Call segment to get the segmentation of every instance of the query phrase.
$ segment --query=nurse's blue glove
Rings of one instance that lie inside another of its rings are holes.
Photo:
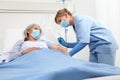
[[[67,47],[67,42],[61,37],[59,37],[58,40],[59,43],[65,47]]]

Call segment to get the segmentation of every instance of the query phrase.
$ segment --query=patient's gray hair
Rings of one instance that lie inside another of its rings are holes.
[[[28,32],[32,27],[36,25],[40,27],[39,25],[35,24],[32,24],[28,25],[24,31],[24,37],[25,35],[24,41],[27,41],[28,39]],[[40,29],[40,33],[42,33],[41,27]]]

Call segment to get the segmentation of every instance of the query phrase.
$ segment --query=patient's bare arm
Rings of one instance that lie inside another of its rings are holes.
[[[30,52],[35,50],[39,50],[41,48],[36,47],[32,47],[27,49],[23,51],[22,50],[22,54],[26,54]]]
[[[53,44],[51,45],[51,49],[56,50],[58,50],[66,54],[66,55],[70,55],[69,54],[67,50],[67,49],[59,45]]]

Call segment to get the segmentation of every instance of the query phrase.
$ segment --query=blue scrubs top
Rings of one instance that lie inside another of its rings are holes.
[[[118,47],[115,40],[114,39],[110,31],[107,29],[101,24],[94,19],[88,16],[80,15],[78,15],[74,17],[74,30],[76,34],[77,42],[86,43],[88,43],[90,48],[90,51],[93,51],[97,46],[105,44],[113,44],[111,45],[115,48],[113,49],[117,49]]]

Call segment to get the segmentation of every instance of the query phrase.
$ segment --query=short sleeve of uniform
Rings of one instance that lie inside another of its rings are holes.
[[[77,39],[78,42],[85,43],[89,43],[90,41],[90,34],[91,36],[90,32],[93,22],[88,16],[76,16],[74,21],[75,25],[75,31]]]

